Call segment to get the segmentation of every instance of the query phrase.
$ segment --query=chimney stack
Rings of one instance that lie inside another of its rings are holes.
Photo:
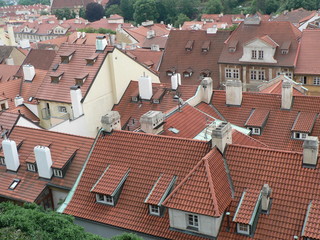
[[[242,100],[242,82],[239,80],[227,80],[226,85],[226,104],[228,105],[241,106]]]
[[[112,132],[112,130],[121,130],[120,115],[118,111],[109,111],[106,115],[102,116],[101,120],[102,126],[106,131],[107,132]]]
[[[104,50],[107,45],[107,41],[106,36],[97,36],[96,39],[96,51],[104,51]]]
[[[141,128],[143,132],[148,133],[154,134],[158,134],[163,131],[164,117],[165,115],[160,111],[148,111],[148,112],[141,116],[140,121]]]
[[[14,102],[16,107],[22,105],[24,103],[24,99],[20,96],[16,96],[14,100]]]
[[[17,148],[15,141],[12,141],[8,139],[6,139],[2,141],[2,146],[4,154],[4,158],[7,169],[7,170],[14,171],[16,172],[18,169],[20,165],[18,153]]]
[[[290,110],[292,105],[293,95],[293,87],[291,82],[289,81],[283,81],[282,84],[282,91],[281,104],[281,108],[284,109]]]
[[[51,179],[52,175],[52,167],[51,169],[52,163],[51,152],[49,148],[47,147],[40,146],[36,146],[34,149],[34,153],[38,170],[39,176],[43,178],[50,179]]]
[[[140,98],[146,100],[150,100],[153,94],[152,86],[152,82],[151,77],[147,76],[141,76],[138,83],[139,87],[139,92]]]
[[[261,197],[262,195],[261,202],[261,207],[263,212],[268,212],[269,208],[270,201],[271,189],[268,184],[264,184],[262,189],[261,192]]]
[[[34,66],[27,64],[28,65],[23,65],[23,69],[24,79],[26,81],[32,81],[34,79],[35,75],[35,70]]]
[[[177,73],[171,76],[171,86],[172,90],[177,90],[179,86],[180,84],[181,86],[181,75],[178,73]]]
[[[74,119],[80,117],[82,114],[83,116],[82,102],[81,104],[82,97],[82,93],[80,87],[81,86],[75,85],[77,86],[72,86],[70,89],[71,102],[72,102],[73,115]]]
[[[305,166],[316,167],[318,159],[319,143],[318,137],[313,136],[309,136],[304,140],[303,147],[303,165]]]
[[[203,96],[202,101],[206,102],[208,105],[211,101],[212,93],[213,93],[212,78],[208,77],[206,77],[201,81],[201,85],[203,89],[202,88],[203,92]]]
[[[217,146],[218,149],[223,153],[226,146],[226,144],[232,144],[232,128],[230,123],[226,122],[221,122],[217,127],[216,125],[212,131],[212,147]]]

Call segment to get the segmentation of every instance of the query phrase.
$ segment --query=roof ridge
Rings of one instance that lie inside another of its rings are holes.
[[[247,148],[251,149],[267,151],[278,152],[284,153],[297,154],[302,155],[302,153],[301,152],[285,150],[270,148],[269,146],[269,148],[254,146],[246,146],[239,144],[233,144],[235,143],[228,145],[228,146],[227,150],[230,147],[243,148]]]

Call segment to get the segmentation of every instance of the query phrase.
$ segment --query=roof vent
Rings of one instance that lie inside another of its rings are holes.
[[[164,120],[164,116],[166,116],[160,111],[150,111],[141,116],[140,121],[142,131],[146,132],[144,133],[158,134],[163,131]]]
[[[32,81],[34,79],[35,75],[35,70],[34,66],[27,64],[28,65],[23,65],[23,69],[24,79],[26,81]]]
[[[120,116],[119,112],[115,111],[109,111],[106,115],[102,116],[101,120],[102,126],[106,131],[110,133],[113,130],[121,130],[120,117]]]
[[[318,158],[319,142],[318,137],[312,136],[308,136],[305,140],[303,144],[303,166],[307,167],[311,167],[315,168],[317,164]]]

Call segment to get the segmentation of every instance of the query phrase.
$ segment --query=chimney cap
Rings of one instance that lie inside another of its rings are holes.
[[[106,37],[107,36],[100,35],[95,38],[97,39],[105,39]]]
[[[242,82],[239,80],[227,80],[226,82],[226,86],[231,87],[242,87]]]
[[[75,90],[80,89],[80,86],[78,85],[73,85],[75,86],[71,86],[70,89],[71,90]]]

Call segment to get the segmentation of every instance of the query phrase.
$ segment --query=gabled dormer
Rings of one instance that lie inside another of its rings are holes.
[[[287,41],[283,42],[283,43],[280,48],[282,56],[283,55],[288,54],[289,52],[290,47],[291,45],[291,41]]]
[[[92,186],[91,192],[95,194],[95,198],[97,203],[100,203],[108,205],[115,206],[117,202],[119,199],[122,189],[130,171],[130,169],[123,167],[113,165],[109,165],[102,174],[93,187]]]
[[[75,78],[75,85],[82,86],[87,78],[89,74],[87,73],[82,73],[78,74]]]
[[[93,53],[92,55],[86,58],[87,66],[92,66],[96,61],[99,55],[99,53]]]
[[[73,49],[68,49],[70,50],[65,52],[61,54],[60,53],[61,63],[62,63],[66,64],[70,62],[75,52],[75,50]]]
[[[61,153],[57,159],[54,159],[54,161],[51,167],[53,171],[53,176],[56,177],[62,178],[65,176],[66,172],[72,161],[75,156],[78,149],[77,148],[69,147],[67,149],[66,147],[62,153],[61,151]]]
[[[194,44],[194,40],[188,40],[185,46],[185,50],[188,52],[191,52],[193,48]]]
[[[238,40],[234,40],[236,41],[230,41],[228,45],[228,51],[231,53],[235,52],[237,50]]]
[[[244,44],[243,49],[243,54],[241,58],[238,60],[241,62],[249,62],[268,63],[277,63],[277,60],[274,59],[275,52],[277,47],[279,47],[279,45],[267,35],[263,35],[265,36],[255,38],[251,40]]]
[[[161,174],[160,176],[155,183],[152,188],[145,200],[145,202],[148,206],[148,210],[150,215],[159,216],[163,216],[165,209],[165,208],[162,204],[163,202],[166,198],[171,192],[173,187],[176,180],[176,176],[174,176],[166,174]]]
[[[265,126],[266,125],[269,114],[270,111],[265,109],[252,109],[252,110],[245,124],[246,128],[250,130],[252,135],[261,135],[262,131]]]
[[[50,75],[51,81],[51,83],[59,83],[64,73],[65,72],[57,71],[56,72],[52,72]]]
[[[209,40],[205,41],[204,41],[202,45],[202,48],[201,49],[203,53],[208,53],[210,49],[211,41]]]
[[[294,139],[301,140],[305,140],[311,133],[317,117],[319,115],[315,113],[303,112],[299,112],[296,118],[291,130],[293,140]]]

